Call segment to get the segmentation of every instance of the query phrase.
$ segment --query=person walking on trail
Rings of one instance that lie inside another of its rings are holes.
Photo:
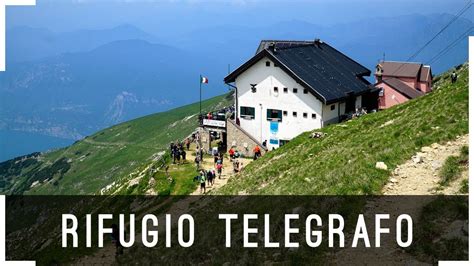
[[[175,149],[175,157],[178,165],[179,163],[180,165],[180,152],[177,146]]]
[[[213,178],[212,170],[210,169],[211,170],[207,171],[207,177],[208,185],[212,187],[213,183],[214,183]]]
[[[206,176],[204,172],[204,171],[205,170],[201,171],[200,180],[200,190],[201,194],[206,192]]]
[[[196,165],[196,170],[199,171],[200,167],[200,162],[199,157],[195,157],[195,160],[194,161]]]
[[[236,158],[233,162],[234,173],[238,173],[240,169],[239,164],[240,164],[238,160]]]
[[[214,149],[213,148],[214,163],[215,164],[216,164],[219,158],[219,153],[217,149],[218,148]]]
[[[216,167],[219,180],[220,179],[221,179],[223,165],[221,160],[219,159],[217,162]]]
[[[171,150],[171,156],[173,159],[173,164],[176,164],[176,149],[173,145],[173,148]]]
[[[189,152],[190,146],[190,144],[191,142],[189,138],[186,138],[185,142],[186,148]]]
[[[451,83],[455,83],[457,80],[457,74],[454,70],[451,75]]]
[[[256,145],[253,150],[254,154],[254,158],[252,159],[257,160],[260,156],[261,158],[261,151],[259,146],[257,145]]]
[[[234,159],[235,157],[235,151],[232,146],[229,151],[229,155],[231,159]]]
[[[183,145],[181,145],[179,151],[180,154],[182,158],[183,162],[183,164],[186,160],[186,153],[184,149]]]

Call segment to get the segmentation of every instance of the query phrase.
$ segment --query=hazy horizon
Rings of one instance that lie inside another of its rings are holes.
[[[442,13],[455,14],[469,1],[464,0],[442,1],[425,1],[419,0],[385,1],[369,0],[357,1],[351,0],[341,1],[298,1],[238,0],[219,2],[220,1],[175,0],[164,1],[148,0],[37,0],[37,5],[33,7],[7,7],[7,27],[27,26],[37,28],[44,28],[57,32],[65,32],[83,29],[101,29],[110,28],[124,24],[130,24],[159,37],[171,37],[175,34],[189,32],[203,28],[209,28],[230,25],[246,27],[266,26],[285,21],[298,20],[321,26],[330,26],[342,23],[356,22],[362,19],[384,17],[393,17],[418,14],[423,15]],[[472,21],[473,13],[472,8],[462,16]]]

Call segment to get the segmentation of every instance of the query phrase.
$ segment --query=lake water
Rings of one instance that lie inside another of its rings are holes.
[[[28,154],[34,152],[41,151],[45,151],[50,149],[64,147],[72,144],[74,140],[52,137],[39,134],[18,131],[0,130],[0,162],[22,155]]]

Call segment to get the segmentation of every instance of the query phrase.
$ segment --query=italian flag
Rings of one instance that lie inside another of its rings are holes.
[[[201,83],[206,84],[208,83],[208,78],[203,76],[201,76]]]

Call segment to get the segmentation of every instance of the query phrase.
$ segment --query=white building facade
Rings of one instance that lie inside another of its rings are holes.
[[[262,143],[266,143],[267,149],[277,148],[304,132],[320,128],[326,125],[339,122],[342,115],[346,113],[346,98],[329,102],[325,101],[323,96],[311,88],[300,79],[295,79],[294,73],[284,70],[280,62],[275,62],[275,59],[268,56],[263,56],[252,62],[236,75],[230,79],[236,88],[235,104],[236,108],[236,116],[242,129],[246,131]],[[352,98],[353,108],[362,108],[362,95],[354,95]]]

